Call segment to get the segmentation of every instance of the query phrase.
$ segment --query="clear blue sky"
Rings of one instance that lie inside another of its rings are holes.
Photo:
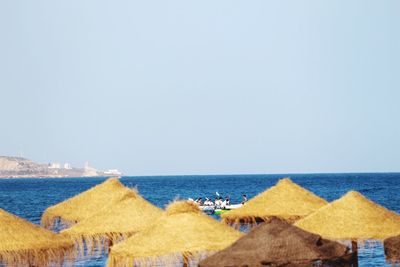
[[[81,167],[86,159],[99,169],[117,168],[130,175],[253,173],[400,171],[400,1],[338,1],[231,1],[102,1],[98,0],[72,1],[12,1],[0,1],[0,155],[22,155],[38,162],[68,162]]]

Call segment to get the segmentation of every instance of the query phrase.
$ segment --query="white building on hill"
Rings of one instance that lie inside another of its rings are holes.
[[[47,167],[50,169],[60,169],[61,168],[61,164],[59,163],[52,163]]]

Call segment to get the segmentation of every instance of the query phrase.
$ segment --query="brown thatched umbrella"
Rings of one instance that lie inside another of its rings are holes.
[[[66,258],[73,256],[73,250],[74,244],[72,240],[66,238],[44,229],[25,220],[0,209],[0,265],[5,264],[11,266],[34,266],[61,265]]]
[[[225,249],[200,262],[199,266],[203,267],[250,266],[343,266],[350,265],[353,260],[353,256],[346,246],[334,241],[323,239],[318,235],[312,234],[290,224],[286,221],[276,218],[259,225],[247,234]]]
[[[163,215],[163,211],[144,199],[136,191],[130,191],[123,200],[101,210],[96,214],[88,218],[61,232],[62,235],[68,236],[75,240],[82,253],[85,243],[90,253],[94,247],[100,250],[106,249],[110,245],[122,240],[150,226]]]
[[[41,223],[46,228],[53,228],[58,221],[63,227],[69,226],[83,220],[93,215],[103,208],[110,206],[119,201],[132,191],[128,188],[121,184],[117,178],[110,178],[104,182],[88,190],[62,202],[46,209],[42,217]]]
[[[391,237],[384,240],[384,249],[386,257],[387,260],[393,263],[399,263],[400,261],[400,236],[393,236],[395,237]]]
[[[357,240],[366,240],[371,239],[378,240],[382,240],[389,237],[400,234],[400,215],[381,206],[373,202],[357,192],[351,191],[341,198],[323,207],[314,213],[295,223],[295,225],[303,229],[320,235],[326,238],[338,240],[352,240],[353,250],[357,251]]]
[[[237,224],[241,222],[253,224],[259,221],[265,221],[273,217],[278,217],[286,220],[292,222],[304,217],[327,204],[325,200],[319,197],[307,190],[294,183],[290,179],[286,178],[280,180],[277,184],[252,199],[236,210],[232,210],[221,215],[223,221],[232,224]]]
[[[182,201],[178,201],[173,203],[167,207],[165,214],[152,226],[136,234],[124,241],[112,247],[109,255],[108,266],[112,267],[119,266],[135,266],[139,265],[154,266],[158,264],[164,264],[166,266],[171,266],[181,260],[186,264],[191,260],[197,260],[202,256],[225,248],[242,236],[241,233],[226,225],[221,223],[202,213],[199,209],[197,205],[192,202]]]

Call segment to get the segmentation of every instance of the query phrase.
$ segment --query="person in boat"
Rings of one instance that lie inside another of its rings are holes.
[[[243,201],[241,203],[242,205],[246,203],[248,199],[247,200],[247,196],[248,195],[244,194],[241,196],[243,197]]]
[[[220,196],[219,198],[218,196],[215,200],[215,206],[220,207],[221,207],[222,203]]]
[[[230,198],[227,196],[225,199],[225,206],[229,206],[230,204]]]
[[[204,200],[204,205],[207,206],[212,206],[213,204],[213,203],[210,199],[206,198],[205,202]]]
[[[218,206],[218,197],[215,197],[214,204],[216,206]]]
[[[226,209],[227,206],[230,205],[230,202],[228,197],[226,197],[225,200],[224,199],[223,202],[221,198],[222,203],[221,206],[223,209]]]
[[[197,199],[197,203],[201,206],[203,203],[202,197],[200,197]]]
[[[219,197],[219,204],[222,208],[223,205],[223,202],[222,197]]]

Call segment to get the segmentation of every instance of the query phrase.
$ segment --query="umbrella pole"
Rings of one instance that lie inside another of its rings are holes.
[[[189,259],[187,255],[185,254],[183,254],[183,267],[189,267]]]
[[[112,240],[110,239],[106,242],[108,242],[108,253],[110,253],[111,252],[111,248],[113,244]]]
[[[354,267],[358,267],[358,246],[357,241],[352,240],[351,242],[352,246],[352,251],[354,254],[354,260],[355,258],[353,265]]]

